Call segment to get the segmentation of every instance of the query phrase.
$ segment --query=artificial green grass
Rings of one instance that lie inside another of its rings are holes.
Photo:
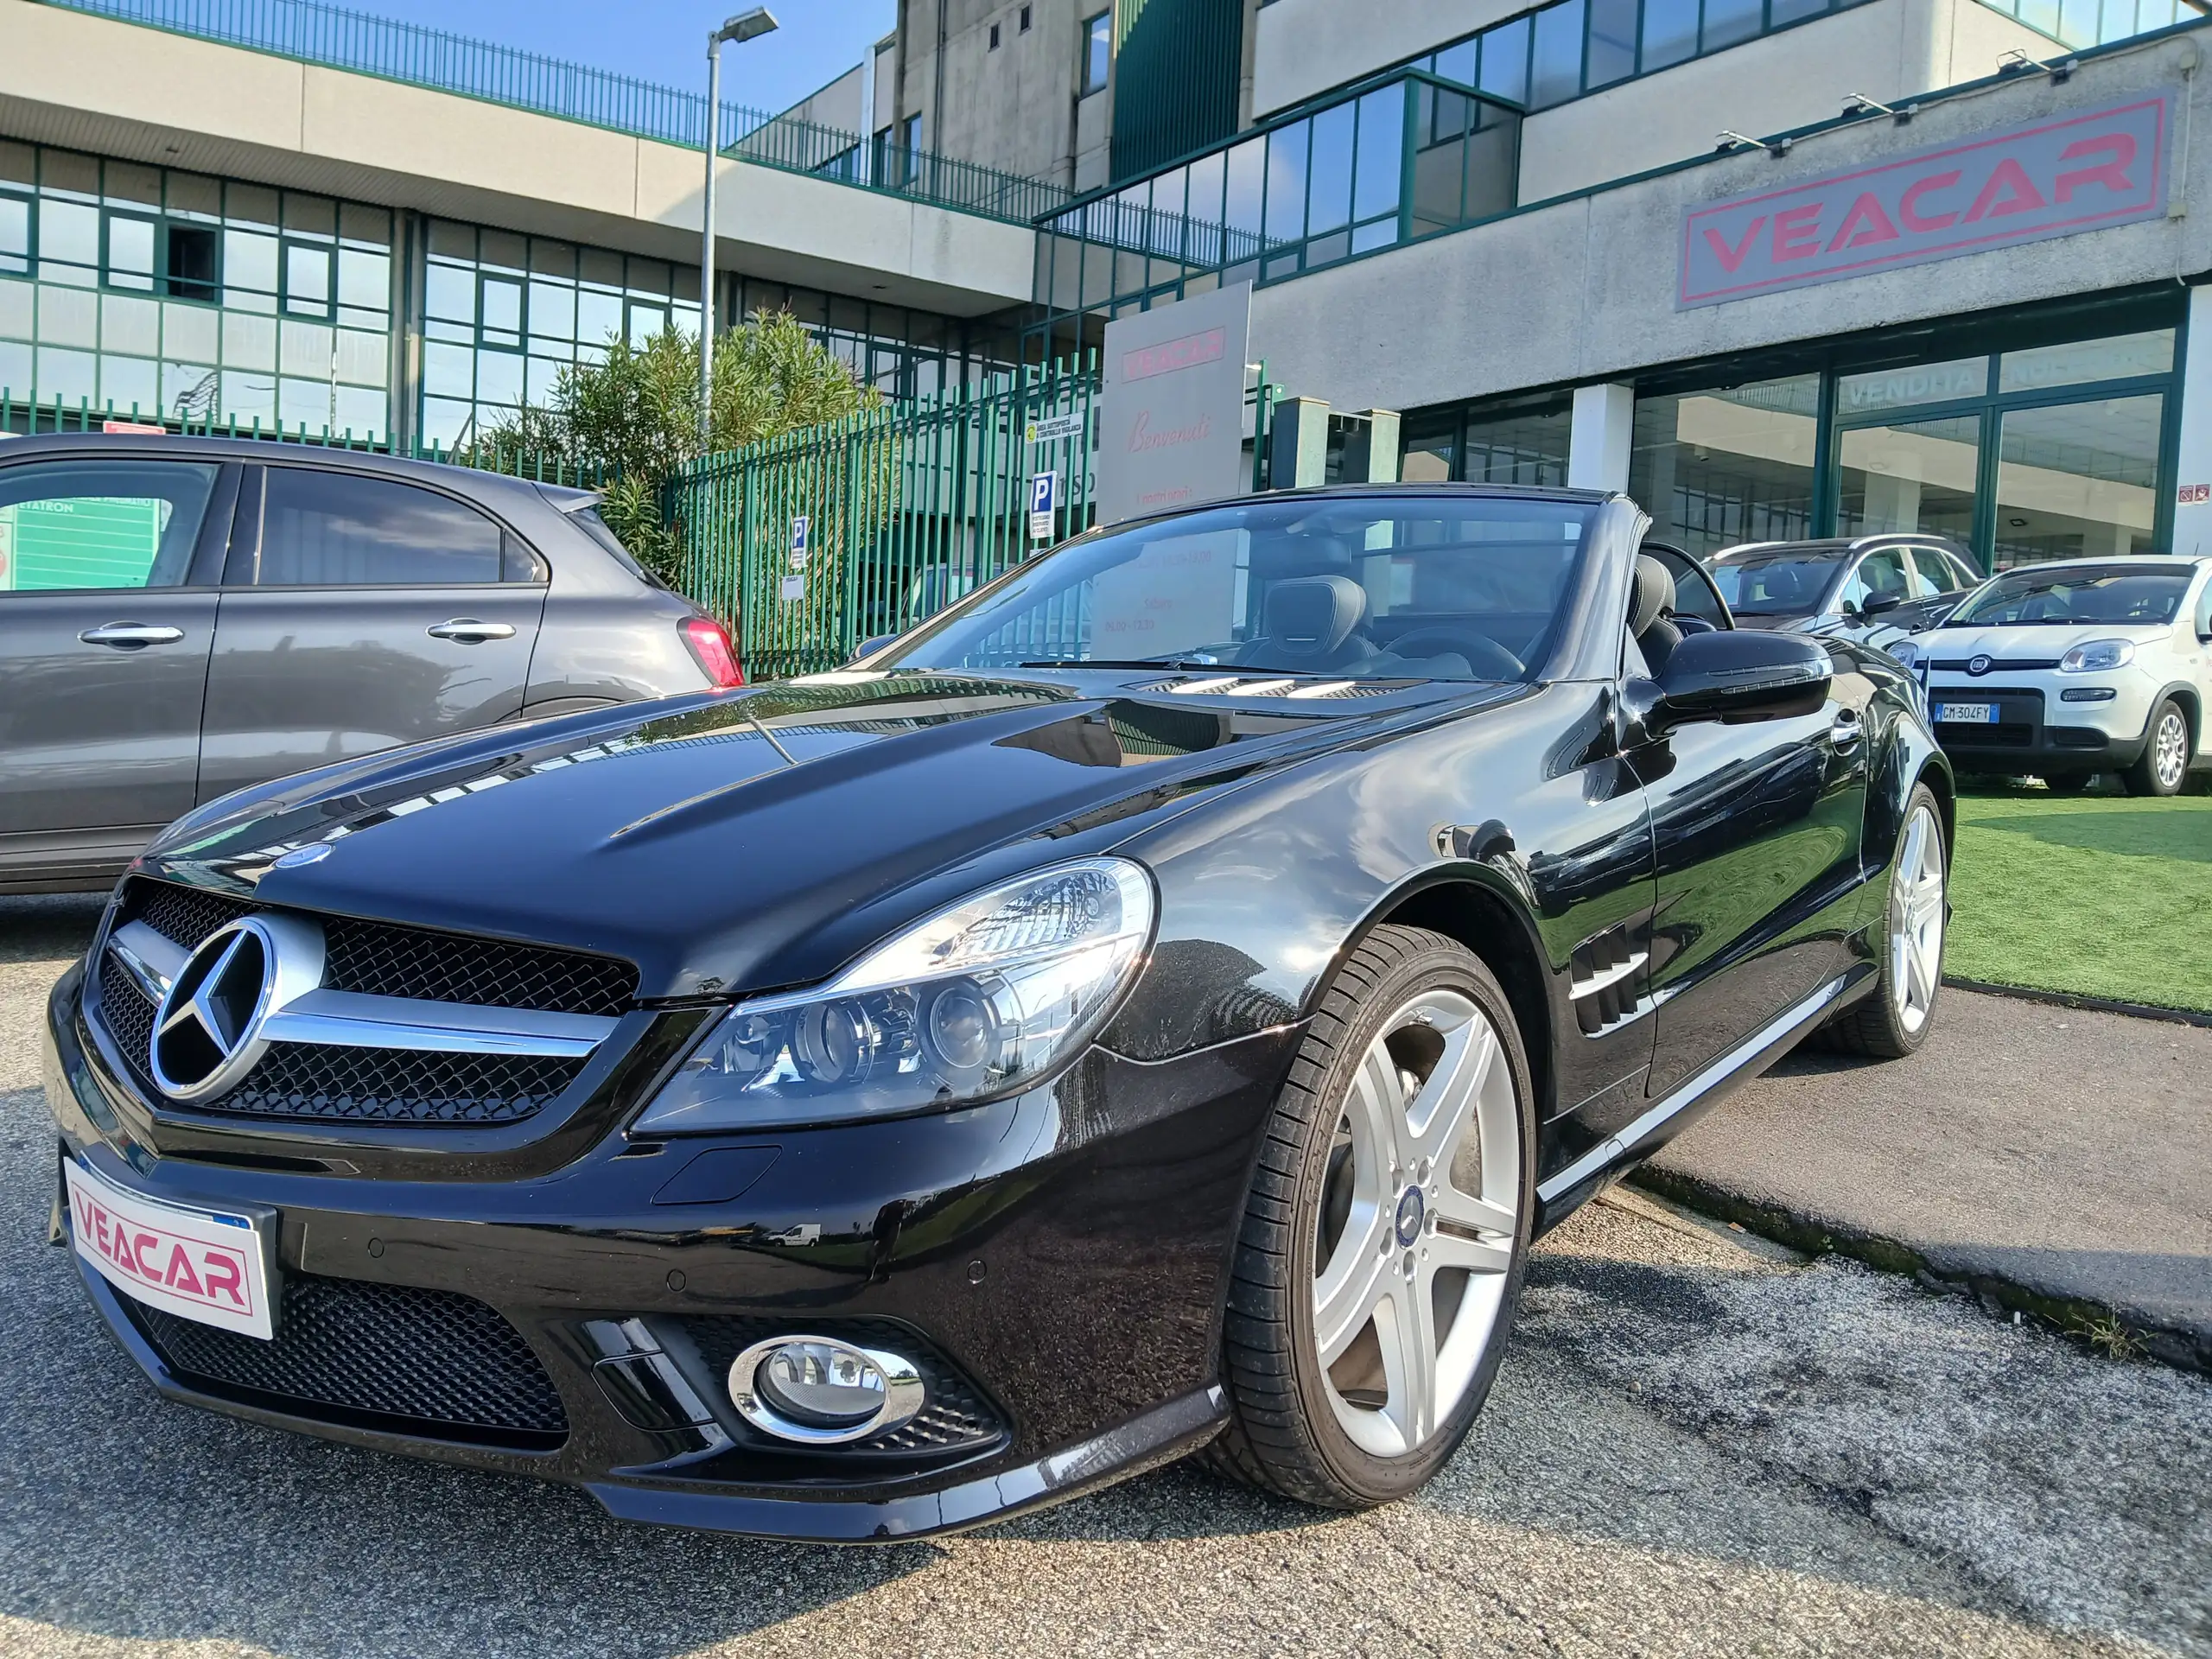
[[[2166,799],[2060,796],[2024,789],[2004,793],[1961,795],[1957,810],[1959,834],[1951,886],[1954,916],[1946,956],[1947,971],[1992,982],[2194,1010],[2212,1011],[2212,798],[2187,796]]]

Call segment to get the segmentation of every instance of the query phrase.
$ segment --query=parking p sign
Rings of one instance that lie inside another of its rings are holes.
[[[1060,474],[1057,469],[1033,474],[1031,482],[1029,509],[1029,536],[1032,540],[1050,541],[1054,537],[1056,511],[1061,503]]]
[[[789,554],[789,569],[794,573],[804,573],[808,559],[808,541],[810,520],[806,515],[798,515],[791,518]]]

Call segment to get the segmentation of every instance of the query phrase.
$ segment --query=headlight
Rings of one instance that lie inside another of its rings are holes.
[[[2068,651],[2058,664],[2061,673],[2077,673],[2110,671],[2126,666],[2134,659],[2135,649],[2132,642],[2123,639],[2107,639],[2086,642]]]
[[[1920,655],[1920,647],[1910,639],[1900,639],[1885,648],[1897,661],[1908,669],[1915,668]]]
[[[671,1134],[831,1121],[955,1106],[1028,1087],[1081,1050],[1137,969],[1151,933],[1154,902],[1149,877],[1133,861],[1099,857],[1058,865],[971,898],[891,938],[824,988],[741,1002],[719,1020],[633,1128],[634,1134]]]

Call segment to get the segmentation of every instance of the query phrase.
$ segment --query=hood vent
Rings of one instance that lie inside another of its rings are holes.
[[[1231,675],[1193,678],[1185,677],[1164,680],[1134,688],[1137,692],[1185,696],[1210,696],[1247,697],[1279,697],[1299,701],[1343,700],[1386,696],[1419,683],[1414,680],[1359,681],[1341,679],[1306,680],[1283,675]]]

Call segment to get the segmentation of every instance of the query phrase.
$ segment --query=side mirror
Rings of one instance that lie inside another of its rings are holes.
[[[886,633],[863,640],[856,649],[852,658],[849,659],[848,665],[860,662],[890,643],[899,636],[893,633]]]
[[[1643,718],[1648,731],[1655,736],[1675,726],[1710,719],[1732,724],[1817,713],[1827,699],[1833,671],[1828,651],[1817,641],[1797,634],[1758,631],[1718,631],[1687,635],[1678,643],[1656,682]]]
[[[1870,594],[1859,605],[1859,614],[1864,617],[1871,617],[1896,609],[1904,602],[1904,595],[1894,593]]]

